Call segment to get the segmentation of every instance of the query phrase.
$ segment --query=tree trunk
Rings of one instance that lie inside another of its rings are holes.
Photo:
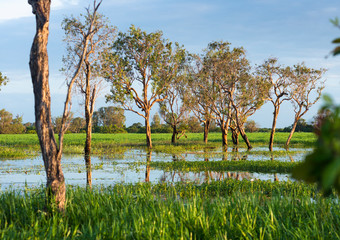
[[[276,124],[279,111],[279,107],[280,109],[279,105],[278,107],[275,107],[273,115],[273,119],[272,128],[270,136],[269,145],[269,150],[272,151],[273,151],[273,147],[274,137],[276,129]]]
[[[296,128],[299,118],[295,118],[295,119],[292,129],[288,138],[285,144],[285,146],[287,149],[289,145],[291,140]]]
[[[145,111],[145,121],[146,133],[146,137],[147,147],[150,149],[152,149],[152,144],[151,133],[151,129],[149,119],[150,119],[150,115],[149,111]]]
[[[91,189],[92,187],[92,174],[91,155],[91,148],[92,130],[92,123],[91,119],[86,118],[87,123],[86,126],[86,135],[85,148],[84,150],[85,154],[84,154],[86,170],[86,181],[87,187]]]
[[[150,180],[150,165],[152,153],[150,150],[148,153],[147,151],[147,157],[146,161],[147,159],[146,167],[145,178],[145,182],[149,182]]]
[[[171,143],[173,144],[176,144],[177,130],[177,126],[175,125],[172,126],[173,130]]]
[[[232,129],[232,140],[234,145],[237,146],[239,143],[239,131],[238,133],[237,129]]]
[[[86,138],[84,151],[84,155],[86,170],[86,181],[87,187],[91,189],[92,187],[92,174],[91,155],[91,151],[92,129],[92,115],[93,111],[90,110],[93,109],[94,102],[91,99],[91,88],[90,84],[91,74],[91,67],[89,63],[88,63],[86,58],[85,63],[86,61],[86,79],[85,100],[85,109],[86,131]],[[94,96],[92,96],[92,99],[94,99]]]
[[[30,54],[30,61],[29,63],[33,87],[35,102],[35,123],[41,149],[47,180],[46,187],[52,204],[57,206],[60,211],[64,211],[65,207],[65,181],[61,166],[61,153],[58,148],[54,135],[53,126],[51,120],[49,80],[49,72],[47,46],[48,41],[50,8],[51,1],[35,0],[29,0],[28,3],[32,6],[33,12],[36,16],[36,34],[34,38]]]
[[[227,128],[223,126],[221,126],[222,138],[222,146],[225,152],[226,150],[227,152],[228,141],[227,137],[229,136],[227,136],[228,132],[228,128]]]
[[[209,131],[211,120],[209,119],[205,121],[204,126],[204,141],[207,145],[208,141],[208,137]]]
[[[251,150],[252,148],[252,147],[248,138],[247,137],[247,136],[243,128],[240,127],[238,128],[241,135],[247,146],[248,150]]]

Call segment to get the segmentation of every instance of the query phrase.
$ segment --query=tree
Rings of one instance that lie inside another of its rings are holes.
[[[210,83],[205,82],[204,65],[203,61],[201,57],[193,54],[188,65],[188,86],[185,91],[183,95],[183,100],[185,105],[192,111],[195,116],[204,126],[204,134],[203,139],[206,144],[208,141],[208,136],[211,122],[214,120],[214,113],[210,107],[215,99],[209,97],[214,95],[212,92],[214,89]]]
[[[0,134],[19,134],[24,132],[26,128],[25,127],[22,123],[22,117],[20,116],[15,116],[17,117],[13,119],[13,115],[9,112],[8,113],[5,109],[1,109],[3,110],[0,110]]]
[[[109,126],[115,126],[118,128],[123,128],[125,124],[126,118],[124,114],[124,110],[120,107],[114,106],[110,106],[108,107],[102,107],[97,110],[99,111],[95,111],[93,115],[94,122],[94,126],[98,127]]]
[[[0,87],[6,85],[8,81],[8,78],[1,73],[3,72],[0,72]],[[1,87],[0,90],[1,92]]]
[[[155,113],[152,119],[151,126],[151,128],[157,129],[161,127],[161,119],[158,113]]]
[[[64,210],[65,204],[65,184],[64,177],[61,166],[61,153],[58,149],[56,141],[54,137],[53,127],[51,122],[50,93],[48,80],[49,74],[47,46],[49,31],[49,23],[50,7],[51,1],[37,0],[29,0],[28,3],[32,6],[33,12],[36,16],[36,34],[32,45],[29,62],[35,98],[35,108],[36,128],[42,153],[47,179],[47,189],[50,197],[54,198],[54,202],[61,211]]]
[[[258,131],[259,128],[257,123],[253,120],[248,120],[245,124],[245,131],[253,133],[251,132],[254,132]]]
[[[61,165],[61,161],[63,146],[63,138],[68,126],[66,122],[70,115],[72,92],[72,88],[82,66],[87,47],[81,50],[81,56],[74,72],[67,83],[68,86],[61,127],[59,133],[59,146],[54,136],[53,127],[51,119],[51,107],[49,84],[49,72],[47,46],[49,31],[49,21],[51,1],[37,0],[27,0],[32,7],[32,11],[36,18],[36,32],[31,49],[29,63],[35,101],[35,123],[45,168],[47,181],[46,186],[49,203],[56,206],[62,212],[65,208],[65,181]],[[88,38],[86,38],[84,43],[88,43]]]
[[[120,32],[118,38],[113,45],[113,53],[107,56],[108,66],[107,71],[107,78],[111,85],[111,94],[107,96],[107,101],[112,101],[120,104],[125,110],[132,111],[145,119],[147,148],[152,149],[150,121],[150,111],[155,103],[164,101],[165,96],[161,96],[169,87],[174,77],[176,76],[184,57],[184,51],[177,43],[173,44],[167,40],[163,39],[162,32],[147,33],[138,28],[131,26],[127,33]],[[141,112],[133,108],[134,104]]]
[[[86,127],[86,122],[84,118],[80,117],[77,117],[72,119],[69,127],[69,131],[73,133],[80,133],[80,131]]]
[[[269,101],[273,104],[274,109],[273,116],[273,121],[272,126],[269,143],[269,150],[272,151],[273,147],[274,137],[276,128],[276,124],[281,105],[285,101],[290,101],[291,97],[288,90],[290,83],[291,70],[289,67],[285,67],[281,66],[275,58],[272,58],[265,61],[262,65],[258,67],[258,71],[259,75],[263,76],[267,83],[271,84],[271,88],[268,93],[268,97]]]
[[[88,8],[86,10],[86,14],[78,18],[72,17],[64,19],[62,25],[65,32],[65,41],[67,44],[67,56],[63,58],[66,72],[74,72],[74,70],[78,68],[77,62],[82,58],[83,64],[81,70],[76,82],[78,87],[84,98],[84,102],[86,126],[86,135],[84,155],[85,163],[87,171],[87,186],[91,188],[92,186],[91,159],[92,120],[95,102],[100,92],[103,79],[102,75],[103,55],[109,51],[109,43],[113,41],[114,38],[115,28],[109,26],[108,21],[104,16],[97,13],[99,7],[102,1],[97,2],[94,0],[92,9]]]
[[[232,62],[236,55],[238,55],[240,49],[230,49],[230,43],[226,42],[213,42],[209,43],[208,47],[205,51],[205,53],[202,57],[202,67],[200,75],[202,84],[201,83],[202,87],[207,94],[210,103],[208,106],[213,113],[215,119],[221,130],[222,134],[222,145],[226,150],[227,144],[227,136],[230,123],[231,119],[231,113],[232,107],[231,102],[227,95],[224,91],[224,87],[229,84],[229,72],[231,69]]]
[[[187,84],[187,79],[184,75],[179,73],[173,80],[170,86],[164,93],[165,100],[159,103],[160,107],[160,114],[165,122],[172,128],[172,133],[171,144],[175,144],[178,139],[185,134],[185,129],[180,129],[180,125],[184,123],[187,119],[189,110],[187,106],[183,101],[185,89]],[[180,135],[178,134],[183,133]]]
[[[291,79],[290,90],[291,101],[294,107],[295,116],[291,131],[289,136],[285,144],[287,148],[295,131],[298,122],[305,113],[320,99],[322,91],[324,88],[324,81],[321,80],[323,73],[326,71],[322,69],[317,70],[307,67],[303,64],[299,64],[293,67]]]
[[[202,132],[202,126],[200,125],[200,121],[197,117],[193,116],[190,116],[187,121],[188,128],[189,132],[194,133]]]

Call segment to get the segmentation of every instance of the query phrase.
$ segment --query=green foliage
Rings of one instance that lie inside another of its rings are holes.
[[[16,118],[13,118],[13,116],[9,111],[8,113],[5,109],[1,109],[3,110],[0,110],[0,134],[19,134],[24,132],[26,128],[25,127],[22,123],[22,117],[20,116],[16,116]]]
[[[306,157],[304,163],[295,169],[293,176],[298,179],[304,180],[308,182],[316,182],[326,195],[330,193],[333,186],[340,193],[340,106],[335,106],[329,96],[325,96],[324,99],[326,103],[323,108],[324,109],[329,111],[330,113],[323,121],[314,151]]]
[[[340,54],[340,38],[337,38],[332,41],[333,44],[337,44],[337,45],[332,52],[333,56]],[[339,28],[340,28],[339,19],[337,18],[334,19],[333,20],[332,18],[331,23],[333,23],[333,25]]]
[[[0,87],[7,84],[8,80],[8,78],[1,73],[3,72],[0,72]],[[1,87],[0,90],[1,92]]]
[[[124,114],[124,110],[120,107],[114,106],[109,106],[107,107],[102,107],[93,113],[93,126],[96,127],[103,126],[101,127],[107,126],[107,127],[111,126],[115,126],[117,128],[123,128],[125,124],[126,119]]]

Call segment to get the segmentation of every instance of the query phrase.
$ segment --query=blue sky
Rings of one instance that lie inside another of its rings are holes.
[[[260,64],[269,57],[277,57],[282,64],[291,65],[302,62],[311,67],[329,69],[325,75],[326,85],[324,92],[332,96],[336,102],[340,104],[340,57],[326,57],[333,48],[331,41],[340,35],[340,31],[331,24],[329,20],[340,15],[340,5],[338,0],[288,0],[284,1],[274,0],[212,0],[208,1],[187,0],[104,0],[99,11],[108,17],[113,25],[117,27],[119,31],[126,31],[132,23],[148,32],[162,29],[165,38],[181,43],[189,52],[200,53],[210,41],[219,40],[228,41],[235,47],[243,46],[247,51],[247,56],[253,65]],[[34,122],[34,112],[33,92],[28,65],[30,48],[35,31],[35,19],[26,0],[0,1],[0,71],[9,77],[10,81],[0,92],[0,109],[4,108],[16,115],[22,115],[25,122]],[[65,52],[65,46],[62,41],[63,37],[61,22],[65,16],[76,15],[84,11],[91,1],[69,0],[52,0],[52,5],[50,24],[49,52],[50,68],[50,82],[52,101],[52,116],[61,116],[65,96],[64,77],[59,71],[62,66],[62,56]],[[267,104],[251,118],[258,122],[261,127],[270,127],[272,116],[272,106]],[[293,120],[293,109],[288,101],[282,106],[278,121],[278,128],[290,125]],[[127,113],[127,125],[144,120],[132,113]],[[320,106],[321,101],[304,117],[310,121]],[[76,114],[82,116],[83,109],[75,102],[72,109]],[[104,96],[98,100],[96,107],[106,106]]]

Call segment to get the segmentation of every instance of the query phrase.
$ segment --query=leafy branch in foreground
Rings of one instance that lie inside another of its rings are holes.
[[[323,120],[314,151],[306,157],[305,161],[299,166],[294,169],[293,177],[299,179],[312,183],[317,183],[326,196],[330,193],[333,187],[340,193],[340,106],[336,106],[332,101],[330,97],[326,96],[323,98],[326,102],[322,109],[324,111],[328,112],[328,114]]]

